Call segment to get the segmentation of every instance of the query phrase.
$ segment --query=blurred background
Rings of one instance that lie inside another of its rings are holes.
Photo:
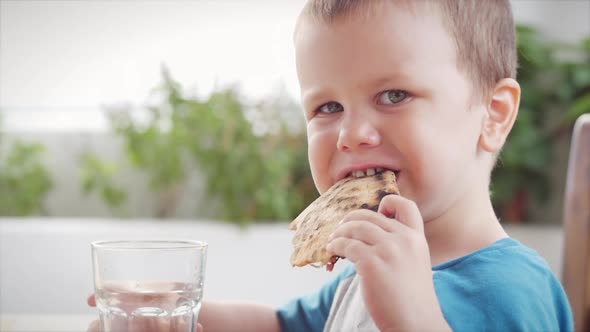
[[[107,238],[196,238],[211,243],[206,298],[254,300],[278,306],[293,296],[314,290],[332,276],[321,270],[292,269],[288,264],[291,234],[286,224],[317,196],[307,165],[304,123],[299,104],[292,41],[294,22],[305,1],[300,0],[140,1],[19,1],[1,0],[0,5],[0,312],[1,330],[78,330],[95,311],[85,305],[85,296],[92,291],[89,241]],[[590,112],[590,0],[512,0],[518,30],[519,78],[523,93],[519,117],[493,175],[492,197],[501,221],[519,237],[542,253],[556,273],[560,272],[562,206],[572,124],[579,115]]]
[[[306,165],[303,118],[300,113],[291,34],[302,1],[23,1],[1,1],[0,102],[1,147],[0,162],[0,215],[15,216],[156,218],[194,218],[209,217],[240,223],[255,221],[283,221],[291,218],[316,195]],[[589,1],[513,1],[515,16],[519,24],[520,80],[524,92],[520,116],[494,176],[494,202],[504,222],[559,223],[566,154],[572,121],[581,113],[589,111]]]

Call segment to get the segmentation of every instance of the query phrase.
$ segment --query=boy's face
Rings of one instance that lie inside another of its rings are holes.
[[[321,194],[353,170],[382,167],[396,171],[402,196],[415,200],[426,222],[436,218],[468,196],[473,186],[486,185],[489,168],[478,144],[485,109],[483,105],[470,105],[471,85],[465,75],[457,69],[455,45],[435,11],[421,9],[415,13],[394,5],[385,5],[378,13],[366,18],[352,17],[339,19],[330,24],[301,21],[296,37],[296,58],[303,105],[306,117],[310,164],[315,184]]]

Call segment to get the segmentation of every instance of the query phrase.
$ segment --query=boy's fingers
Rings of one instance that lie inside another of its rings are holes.
[[[354,210],[349,213],[345,216],[341,222],[343,224],[353,221],[363,220],[368,221],[380,227],[384,230],[388,232],[393,232],[396,227],[395,223],[390,220],[383,220],[382,216],[379,215],[374,212],[375,211],[363,209]]]
[[[90,294],[87,299],[87,302],[89,306],[94,307],[96,306],[95,296],[94,294]]]
[[[384,230],[389,231],[389,230],[383,228],[389,225],[382,225],[385,223],[380,220],[375,221],[361,220],[351,220],[339,225],[330,237],[332,239],[340,237],[348,238],[358,240],[369,245],[373,245],[379,242],[383,237],[385,233]],[[382,220],[386,218],[380,216]],[[391,221],[390,219],[385,221]]]
[[[100,332],[100,323],[98,320],[94,320],[89,326],[87,330],[87,332]],[[95,295],[96,294],[91,294],[90,296],[89,294],[87,301],[88,305],[94,307],[96,306]],[[196,332],[203,332],[203,328],[201,324],[197,324]]]
[[[352,262],[355,263],[358,261],[367,257],[374,256],[372,248],[364,242],[354,239],[340,237],[334,239],[328,243],[326,247],[327,251],[333,254],[338,256],[345,257]]]
[[[379,207],[378,212],[390,218],[394,218],[403,224],[413,229],[418,230],[423,232],[423,220],[417,205],[412,201],[398,195],[386,195],[381,201]]]

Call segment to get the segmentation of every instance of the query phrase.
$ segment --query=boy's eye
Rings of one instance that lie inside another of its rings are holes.
[[[316,113],[324,114],[328,114],[335,113],[343,111],[343,106],[340,104],[336,102],[329,102],[325,104],[324,104],[317,109]]]
[[[406,91],[400,90],[389,90],[382,92],[378,99],[379,104],[390,105],[398,104],[405,100],[405,99],[409,97],[409,95]]]

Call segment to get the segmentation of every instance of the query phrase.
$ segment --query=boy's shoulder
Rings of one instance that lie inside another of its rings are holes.
[[[505,238],[490,246],[458,259],[433,267],[435,288],[442,308],[449,323],[458,330],[467,330],[481,326],[489,326],[491,330],[564,330],[568,331],[573,329],[571,312],[567,298],[562,286],[545,261],[537,252],[510,238]]]
[[[517,294],[524,294],[528,292],[537,293],[547,291],[561,295],[563,289],[560,283],[551,270],[544,258],[539,255],[536,251],[511,238],[504,238],[489,246],[462,257],[437,265],[433,267],[435,285],[450,287],[454,292],[459,288],[462,292],[494,296],[493,297],[501,300],[502,295],[512,298]],[[494,293],[501,290],[501,294]],[[441,287],[441,291],[446,290]]]
[[[531,274],[553,274],[545,260],[534,250],[524,245],[513,238],[508,237],[499,240],[491,245],[459,258],[438,265],[432,266],[435,273],[441,273],[458,274],[463,275],[472,273],[493,272],[492,275],[496,275],[508,272],[507,278],[513,275],[516,269],[520,272],[517,276],[523,276],[520,273]]]

